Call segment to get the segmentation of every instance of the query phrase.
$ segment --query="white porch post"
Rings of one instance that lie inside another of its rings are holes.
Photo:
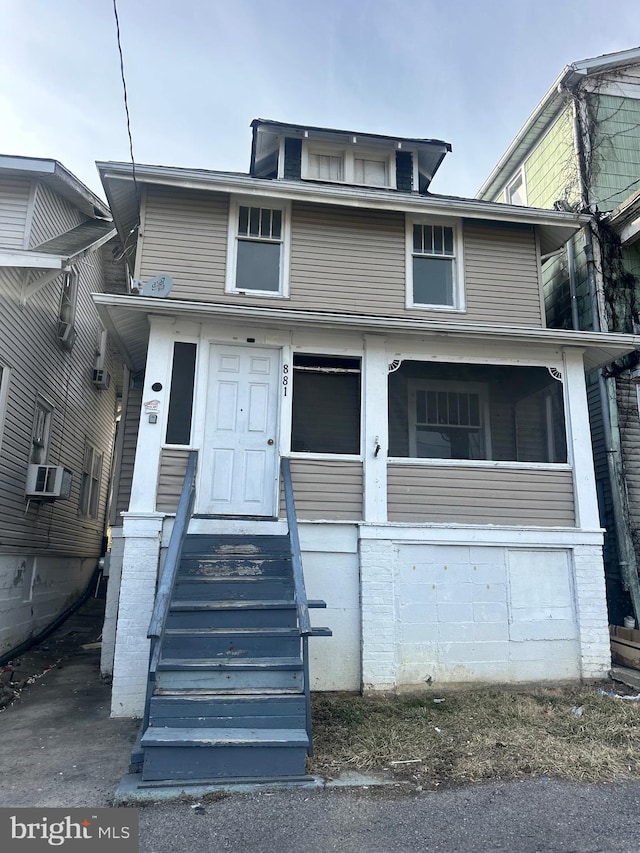
[[[155,508],[155,500],[160,456],[166,422],[166,410],[168,406],[170,386],[174,321],[168,318],[149,317],[151,328],[148,348],[143,395],[143,400],[136,451],[129,510],[133,512],[153,512]],[[144,404],[153,400],[159,400],[156,423],[151,423],[149,414],[145,413]],[[150,387],[156,383],[162,384],[162,390],[157,392]]]
[[[364,520],[368,522],[387,522],[387,466],[388,444],[388,361],[384,338],[373,335],[364,335],[364,379],[363,412],[364,429],[363,434],[363,474],[364,480],[363,513]],[[380,447],[376,456],[376,446]]]
[[[563,376],[564,382],[569,460],[573,466],[574,493],[576,520],[576,527],[589,530],[600,529],[594,466],[592,452],[585,378],[582,351],[565,351],[563,358],[564,364]]]
[[[143,712],[149,661],[149,642],[147,632],[155,598],[163,520],[163,514],[155,512],[156,491],[161,451],[166,423],[166,411],[169,399],[172,360],[174,323],[173,319],[150,317],[151,327],[147,358],[142,407],[136,451],[129,512],[123,514],[123,534],[124,540],[121,581],[114,662],[111,716],[140,716]],[[159,400],[153,423],[143,404],[152,400]],[[159,382],[162,386],[161,391],[154,391],[151,386]]]
[[[150,643],[146,635],[154,605],[163,516],[153,513],[146,515],[125,513],[123,517],[124,549],[114,663],[111,715],[115,717],[140,717],[143,712],[148,671]]]
[[[601,678],[606,676],[611,662],[602,546],[586,545],[573,547],[573,563],[579,637],[580,643],[581,673],[583,678]],[[574,494],[576,518],[576,527],[586,530],[596,530],[600,528],[590,430],[582,352],[568,351],[564,353],[564,379],[570,460],[573,466]]]

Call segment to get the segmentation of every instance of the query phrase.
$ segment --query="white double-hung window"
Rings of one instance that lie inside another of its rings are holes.
[[[407,307],[427,307],[445,309],[463,310],[462,270],[462,250],[459,224],[455,224],[407,219]]]
[[[287,202],[270,203],[251,199],[246,203],[241,200],[233,200],[230,209],[227,276],[226,291],[276,296],[288,296],[289,212],[289,206]]]

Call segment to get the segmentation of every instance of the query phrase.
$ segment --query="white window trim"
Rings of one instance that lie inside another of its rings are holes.
[[[429,390],[474,393],[480,397],[480,404],[482,415],[482,421],[481,426],[485,457],[485,460],[450,460],[465,463],[480,461],[491,461],[491,443],[489,398],[487,385],[481,382],[453,380],[437,380],[407,379],[408,407],[409,451],[411,459],[428,459],[432,461],[440,457],[418,457],[415,451],[416,445],[415,394],[417,390]],[[450,457],[442,457],[447,461]]]
[[[54,406],[41,395],[37,395],[36,400],[34,405],[32,430],[29,454],[29,463],[43,465],[47,464],[49,460],[49,454],[51,443],[53,420]],[[44,441],[42,445],[42,458],[40,461],[33,463],[34,448],[35,444],[36,421],[36,417],[38,409],[42,409],[45,413],[45,430]]]
[[[84,451],[81,469],[81,478],[79,498],[79,515],[84,518],[95,521],[100,520],[100,497],[103,474],[105,453],[89,441],[85,439]],[[95,493],[93,485],[94,481],[93,473],[96,457],[100,458],[100,464],[99,475],[95,481]],[[88,490],[86,493],[86,512],[82,505],[85,494],[83,488],[85,481],[85,474],[88,474]],[[88,450],[91,450],[90,461],[90,469],[87,473],[85,470],[85,462]],[[95,505],[96,511],[95,515],[91,514],[92,497],[96,494],[96,501]]]
[[[526,180],[524,165],[522,165],[506,184],[504,188],[504,193],[505,203],[510,204],[515,204],[520,207],[528,205],[528,200]],[[511,201],[510,195],[513,185],[520,180],[522,185],[523,203],[524,204],[520,205]]]
[[[308,140],[303,140],[301,162],[301,176],[303,180],[307,180],[338,184],[364,186],[393,189],[397,189],[396,176],[396,164],[395,149],[390,152],[386,149],[364,148],[352,146],[347,147],[318,144]],[[343,177],[342,181],[322,180],[309,175],[309,153],[338,157],[342,157],[343,169]],[[355,158],[382,160],[386,162],[388,182],[384,184],[364,184],[355,181]],[[416,158],[414,154],[414,163]]]
[[[406,295],[406,308],[413,310],[440,311],[451,313],[466,313],[464,282],[463,231],[461,219],[453,219],[436,218],[428,216],[414,216],[410,214],[405,214]],[[413,224],[439,225],[452,228],[454,233],[453,284],[453,305],[415,303],[413,296]]]
[[[63,284],[60,297],[60,301],[58,311],[58,317],[59,323],[65,323],[72,326],[75,326],[77,311],[79,283],[79,277],[78,270],[74,267],[64,270],[63,280]],[[67,282],[71,282],[70,292],[71,296],[70,303],[70,317],[66,320],[62,317],[63,311],[63,305],[65,286]]]
[[[229,208],[227,248],[227,258],[225,284],[225,292],[249,296],[266,297],[280,299],[289,297],[290,254],[291,232],[291,202],[286,200],[252,197],[231,196]],[[260,207],[282,210],[282,225],[279,291],[253,290],[241,290],[236,287],[236,268],[238,233],[239,206]]]
[[[7,410],[9,387],[11,379],[11,369],[5,364],[0,362],[0,452],[2,448],[2,442]]]

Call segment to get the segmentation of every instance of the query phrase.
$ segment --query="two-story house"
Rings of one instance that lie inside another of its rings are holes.
[[[588,219],[576,214],[434,195],[428,185],[450,146],[437,140],[389,137],[255,120],[249,174],[139,165],[99,163],[103,185],[136,280],[164,295],[97,295],[95,301],[133,376],[142,377],[129,393],[124,413],[122,472],[113,493],[124,524],[114,535],[114,558],[122,573],[119,594],[113,582],[109,618],[116,618],[112,714],[139,715],[145,710],[149,656],[148,632],[160,566],[165,560],[189,457],[198,451],[194,506],[162,646],[149,690],[165,702],[152,719],[142,747],[167,749],[146,778],[170,776],[172,744],[205,745],[193,735],[184,693],[207,703],[226,688],[236,694],[293,689],[290,677],[275,676],[276,652],[247,650],[259,605],[245,575],[261,571],[243,562],[241,542],[287,535],[297,520],[307,593],[327,603],[322,619],[334,635],[311,642],[310,680],[315,690],[399,690],[462,682],[515,682],[602,677],[610,666],[600,527],[588,424],[585,373],[633,349],[633,336],[548,329],[545,320],[540,259],[560,250]],[[239,608],[244,598],[251,610],[238,634],[210,616]],[[219,746],[220,714],[202,706],[198,719]],[[287,520],[282,470],[291,469],[296,518]],[[236,570],[220,563],[221,547],[237,557]]]
[[[640,295],[640,253],[637,238],[637,191],[640,184],[640,47],[573,63],[562,70],[477,193],[479,199],[540,207],[590,212],[591,218],[560,253],[548,258],[542,270],[549,327],[624,332],[637,331],[639,321],[638,302]],[[604,371],[591,373],[588,378],[589,403],[601,519],[607,531],[604,548],[610,620],[618,625],[631,611],[640,619],[640,586],[637,573],[640,562],[640,426],[636,388],[638,356],[637,352]]]
[[[125,286],[124,265],[117,259],[121,251],[107,206],[56,160],[0,155],[0,657],[6,658],[13,650],[48,627],[87,587],[104,547],[105,520],[116,413],[118,369],[90,293]]]

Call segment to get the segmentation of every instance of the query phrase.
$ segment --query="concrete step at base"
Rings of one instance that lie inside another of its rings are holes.
[[[270,776],[304,776],[308,736],[303,729],[200,728],[188,727],[184,728],[150,727],[144,734],[141,741],[144,752],[143,781],[169,780],[186,781],[193,779],[218,780],[228,777],[243,777],[253,779]]]

